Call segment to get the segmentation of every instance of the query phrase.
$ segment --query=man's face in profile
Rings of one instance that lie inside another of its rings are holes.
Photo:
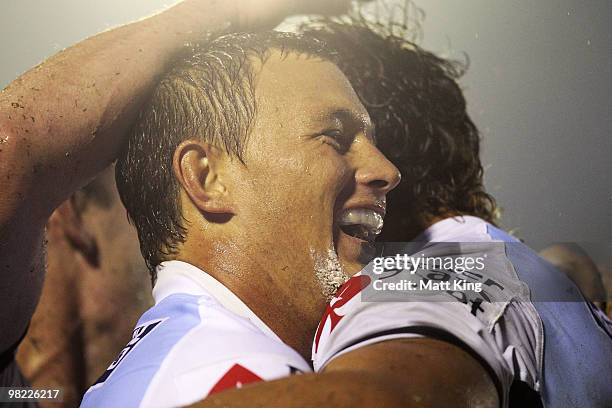
[[[274,276],[289,295],[305,296],[310,304],[329,296],[346,277],[360,269],[373,251],[371,243],[381,228],[385,204],[385,194],[398,183],[398,170],[374,147],[373,126],[367,113],[345,77],[332,63],[313,58],[291,54],[283,57],[277,52],[272,52],[270,58],[256,68],[255,94],[257,102],[256,122],[246,143],[244,167],[237,166],[236,176],[232,180],[237,215],[242,219],[242,232],[250,247],[245,249],[253,263],[264,270],[283,272]]]

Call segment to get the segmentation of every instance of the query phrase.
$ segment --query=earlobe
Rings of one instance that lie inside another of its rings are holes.
[[[215,148],[205,142],[194,140],[184,140],[175,150],[173,158],[173,170],[175,176],[195,206],[204,213],[217,214],[233,214],[233,209],[229,202],[228,192],[215,171],[215,162],[221,159]]]

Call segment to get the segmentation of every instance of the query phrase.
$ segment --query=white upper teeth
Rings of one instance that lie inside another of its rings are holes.
[[[344,211],[341,215],[339,222],[339,224],[343,226],[354,225],[360,225],[366,228],[370,234],[379,235],[383,227],[383,216],[379,213],[370,209],[350,209]]]

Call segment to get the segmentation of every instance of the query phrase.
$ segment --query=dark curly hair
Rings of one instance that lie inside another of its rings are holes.
[[[379,148],[402,172],[402,182],[390,194],[385,226],[380,241],[410,241],[435,219],[455,215],[474,215],[494,223],[497,217],[497,208],[494,198],[485,192],[483,184],[483,170],[479,156],[480,134],[466,111],[466,101],[457,81],[464,73],[467,65],[439,57],[423,49],[406,38],[411,34],[406,26],[396,22],[372,22],[359,11],[344,19],[315,19],[300,25],[299,32],[323,40],[337,52],[336,63],[350,81],[375,123]]]

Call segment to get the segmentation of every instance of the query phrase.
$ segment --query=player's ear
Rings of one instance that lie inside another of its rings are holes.
[[[226,158],[226,154],[219,149],[203,141],[189,139],[184,141],[175,149],[173,159],[173,169],[175,176],[195,206],[201,211],[212,214],[233,214],[234,210],[226,187],[217,169],[220,162]]]

